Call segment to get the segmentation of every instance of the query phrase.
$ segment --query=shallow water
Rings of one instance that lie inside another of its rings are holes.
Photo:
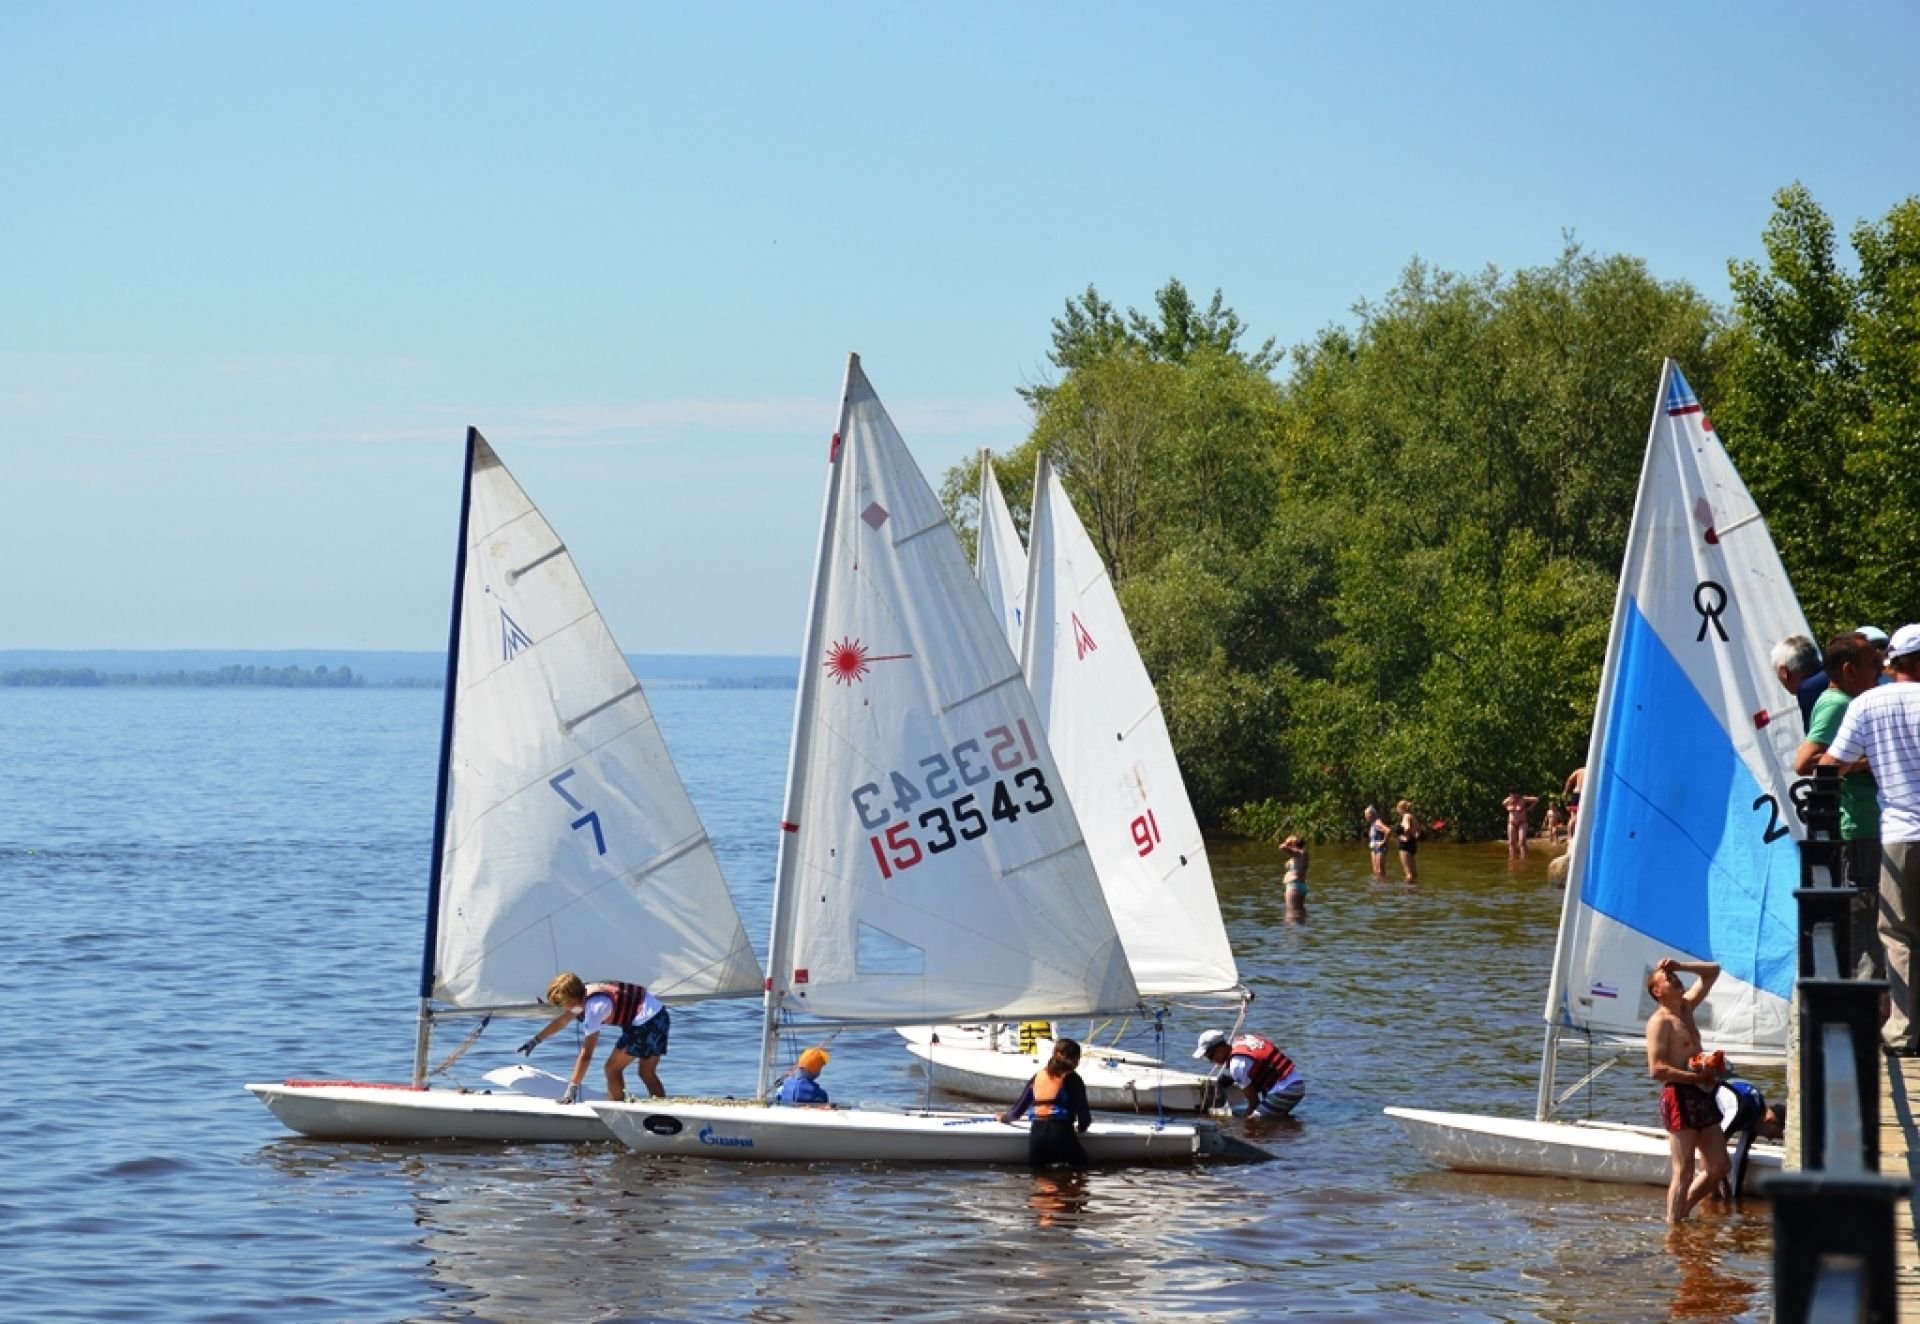
[[[0,878],[0,1019],[14,1039],[6,1092],[24,1124],[0,1150],[0,1259],[9,1269],[0,1315],[37,1319],[603,1319],[695,1320],[1262,1319],[1283,1313],[1359,1319],[1611,1320],[1765,1318],[1770,1237],[1764,1205],[1709,1214],[1669,1237],[1655,1190],[1454,1175],[1427,1167],[1379,1110],[1388,1104],[1531,1114],[1545,983],[1561,895],[1545,884],[1545,853],[1511,867],[1500,844],[1423,847],[1420,886],[1373,881],[1357,846],[1315,850],[1308,921],[1286,922],[1275,850],[1216,843],[1214,865],[1243,976],[1259,995],[1248,1023],[1298,1058],[1311,1084],[1298,1118],[1258,1137],[1280,1160],[1260,1166],[1035,1176],[1021,1171],[806,1167],[638,1159],[613,1146],[350,1145],[292,1136],[240,1086],[297,1075],[401,1080],[410,1068],[439,712],[438,695],[419,691],[0,690]],[[762,954],[792,693],[659,689],[650,694]],[[678,1009],[663,1078],[676,1093],[737,1093],[751,1085],[759,1010],[745,1002]],[[838,1101],[922,1101],[926,1082],[891,1035],[841,1035],[823,1080]],[[1591,1108],[1608,1117],[1653,1119],[1655,1096],[1631,1061],[1600,1079]],[[509,1058],[517,1027],[495,1027],[458,1068],[467,1081]],[[1168,1049],[1182,1054],[1210,1020],[1182,1011]]]

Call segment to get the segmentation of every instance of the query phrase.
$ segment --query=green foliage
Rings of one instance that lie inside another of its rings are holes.
[[[154,673],[102,673],[90,668],[63,669],[57,668],[24,669],[0,673],[0,686],[23,687],[83,687],[128,686],[181,688],[240,687],[311,688],[363,688],[367,682],[346,666],[330,669],[323,664],[309,671],[296,666],[268,667],[229,665],[215,670]]]
[[[1570,241],[1557,262],[1532,270],[1464,276],[1412,264],[1392,291],[1288,354],[1281,381],[1271,343],[1243,354],[1244,325],[1219,294],[1198,310],[1177,280],[1157,292],[1155,315],[1120,314],[1091,287],[1053,323],[1057,383],[1024,392],[1034,410],[1033,432],[995,467],[1017,522],[1024,525],[1034,459],[1048,455],[1108,563],[1204,822],[1253,837],[1351,835],[1368,802],[1386,812],[1402,797],[1464,836],[1500,836],[1506,792],[1556,796],[1567,772],[1584,762],[1616,582],[1662,359],[1676,359],[1715,418],[1770,523],[1818,633],[1914,617],[1911,575],[1920,545],[1920,198],[1853,232],[1859,274],[1841,271],[1825,214],[1798,188],[1784,191],[1765,238],[1768,265],[1735,264],[1732,322],[1688,285],[1659,281],[1633,257],[1589,255]],[[948,474],[942,497],[969,528],[977,514],[977,460]]]
[[[1920,198],[1907,198],[1880,223],[1857,226],[1851,236],[1860,271],[1849,275],[1836,254],[1834,226],[1802,185],[1781,190],[1763,240],[1768,264],[1732,263],[1735,310],[1728,390],[1715,415],[1774,536],[1817,638],[1884,620],[1890,628],[1915,616],[1911,569],[1920,553],[1920,529],[1914,518],[1920,498]]]

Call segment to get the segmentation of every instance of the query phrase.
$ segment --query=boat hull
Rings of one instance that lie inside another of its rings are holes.
[[[771,1107],[750,1102],[653,1100],[643,1103],[596,1103],[591,1106],[611,1133],[638,1153],[746,1161],[821,1162],[883,1162],[1023,1165],[1027,1162],[1028,1126],[1001,1122],[996,1114],[851,1108]],[[1091,1161],[1101,1165],[1190,1162],[1205,1157],[1243,1158],[1271,1157],[1223,1134],[1209,1121],[1159,1125],[1098,1120],[1080,1139]]]
[[[317,1138],[365,1140],[456,1140],[534,1143],[570,1143],[605,1142],[613,1138],[587,1104],[562,1105],[557,1101],[513,1093],[488,1093],[374,1084],[285,1082],[280,1084],[250,1084],[246,1086],[287,1128]]]
[[[1457,1171],[1568,1178],[1622,1184],[1668,1186],[1670,1173],[1667,1135],[1658,1129],[1617,1124],[1545,1122],[1391,1107],[1383,1111],[1398,1122],[1421,1153],[1431,1161]],[[1780,1146],[1758,1142],[1749,1151],[1749,1168],[1758,1173],[1780,1169],[1785,1154]]]
[[[995,1102],[1011,1103],[1046,1062],[1051,1043],[1043,1041],[1038,1051],[1029,1053],[994,1048],[990,1037],[967,1029],[940,1027],[936,1046],[933,1027],[903,1027],[898,1031],[906,1040],[907,1051],[918,1059],[937,1088]],[[1085,1044],[1077,1071],[1087,1088],[1090,1104],[1093,1108],[1137,1112],[1202,1112],[1208,1076],[1169,1068],[1145,1054]]]

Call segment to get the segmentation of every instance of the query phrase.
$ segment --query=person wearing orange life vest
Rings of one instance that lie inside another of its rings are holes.
[[[1245,1095],[1247,1116],[1274,1118],[1288,1116],[1304,1097],[1306,1084],[1293,1061],[1272,1042],[1258,1035],[1243,1034],[1230,1038],[1224,1031],[1210,1030],[1200,1034],[1194,1057],[1224,1068],[1223,1078]]]
[[[1032,1118],[1028,1150],[1028,1163],[1035,1168],[1065,1165],[1084,1168],[1089,1162],[1076,1134],[1085,1132],[1093,1122],[1085,1085],[1076,1069],[1082,1053],[1079,1044],[1072,1039],[1057,1039],[1048,1063],[1027,1083],[1020,1097],[1000,1118],[1009,1125],[1031,1110]]]
[[[617,1102],[625,1099],[624,1071],[631,1062],[652,1098],[667,1097],[657,1074],[657,1062],[667,1051],[671,1015],[658,999],[641,985],[615,981],[588,984],[569,971],[556,976],[543,998],[546,1003],[563,1008],[561,1013],[515,1051],[525,1055],[572,1021],[579,1021],[583,1039],[561,1104],[574,1104],[597,1046],[600,1028],[611,1025],[620,1029],[620,1037],[605,1066],[608,1099]]]

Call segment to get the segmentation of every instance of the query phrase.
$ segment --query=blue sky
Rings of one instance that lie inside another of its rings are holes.
[[[843,355],[855,349],[932,482],[977,446],[1009,447],[1026,432],[1016,386],[1044,378],[1050,317],[1091,282],[1117,304],[1144,306],[1170,275],[1203,297],[1219,286],[1253,332],[1291,345],[1386,291],[1412,256],[1455,271],[1549,262],[1569,229],[1593,251],[1631,253],[1724,303],[1728,258],[1756,256],[1774,190],[1801,179],[1844,230],[1920,188],[1920,6],[1447,4],[1237,5],[71,4],[0,2],[0,647],[434,648],[443,644],[464,426],[480,426],[568,542],[623,646],[633,652],[793,653],[798,648]]]

